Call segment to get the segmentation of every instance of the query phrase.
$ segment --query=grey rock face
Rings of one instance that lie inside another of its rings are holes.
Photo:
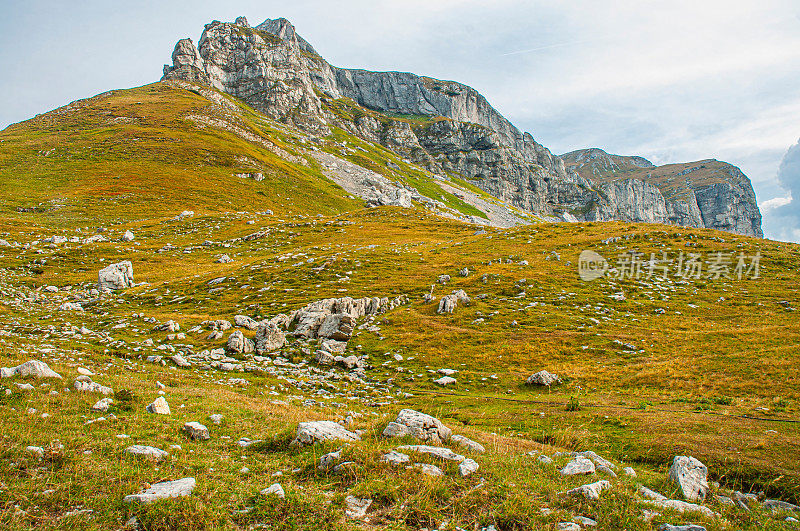
[[[409,456],[403,453],[393,450],[381,456],[380,461],[393,465],[397,465],[410,462]]]
[[[149,503],[161,499],[188,496],[192,493],[196,483],[194,477],[188,477],[173,481],[168,481],[154,484],[149,488],[139,493],[126,496],[122,501],[126,503]]]
[[[670,481],[674,483],[680,488],[681,492],[686,499],[692,501],[702,501],[706,496],[709,487],[707,481],[708,468],[698,460],[692,457],[682,456],[676,456],[673,461],[668,473]]]
[[[83,392],[97,392],[106,395],[113,394],[113,389],[111,388],[92,381],[91,377],[84,375],[79,375],[74,382],[74,386],[75,390]]]
[[[478,463],[471,459],[468,458],[459,464],[459,472],[462,477],[468,476],[478,471],[479,467]]]
[[[485,452],[484,446],[479,443],[472,440],[464,436],[460,435],[452,435],[450,440],[455,443],[464,448],[472,452],[481,454]]]
[[[134,280],[132,263],[129,261],[123,261],[118,263],[112,264],[100,270],[98,274],[98,287],[101,289],[105,288],[114,290],[127,288],[133,286]]]
[[[568,463],[561,469],[560,473],[565,476],[568,476],[582,474],[591,474],[595,472],[595,466],[592,461],[584,457],[578,456]]]
[[[253,352],[254,348],[253,341],[245,337],[241,331],[235,330],[229,337],[226,347],[229,352],[240,354]]]

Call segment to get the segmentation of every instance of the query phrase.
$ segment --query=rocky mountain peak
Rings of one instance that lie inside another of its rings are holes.
[[[243,16],[230,23],[215,21],[207,25],[196,48],[190,39],[179,40],[173,53],[173,65],[165,66],[163,80],[182,80],[208,85],[239,98],[271,118],[320,136],[328,136],[336,127],[389,148],[440,179],[460,178],[515,206],[548,219],[605,221],[615,219],[707,227],[761,236],[760,215],[749,180],[739,178],[729,171],[712,172],[710,180],[689,178],[678,183],[674,178],[655,179],[651,173],[658,168],[645,158],[612,155],[598,148],[575,151],[558,157],[507,120],[476,89],[454,81],[441,80],[405,72],[379,72],[334,67],[322,58],[286,18],[268,19],[252,29]]]

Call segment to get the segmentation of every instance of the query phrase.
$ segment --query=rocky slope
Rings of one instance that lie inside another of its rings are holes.
[[[189,39],[178,41],[172,56],[173,64],[165,66],[163,79],[205,83],[239,98],[270,117],[298,127],[310,133],[323,136],[339,128],[385,146],[440,178],[460,177],[514,206],[537,214],[569,220],[631,220],[714,228],[761,237],[760,217],[750,183],[741,172],[729,172],[729,177],[699,186],[688,186],[681,197],[664,196],[662,187],[641,174],[600,181],[582,171],[567,172],[563,160],[511,124],[474,89],[463,84],[398,72],[375,72],[334,67],[324,60],[286,19],[268,20],[252,28],[243,16],[233,23],[213,22],[207,25],[197,46]],[[567,161],[574,170],[574,161],[568,157]]]

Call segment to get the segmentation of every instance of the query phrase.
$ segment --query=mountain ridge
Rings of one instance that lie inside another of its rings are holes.
[[[739,178],[692,189],[679,197],[664,196],[662,188],[645,178],[599,182],[578,172],[567,172],[563,160],[508,121],[478,91],[459,82],[439,80],[406,72],[379,72],[335,67],[326,62],[286,19],[269,19],[253,29],[242,16],[233,23],[215,21],[207,25],[196,48],[189,38],[176,43],[172,65],[165,65],[163,80],[178,79],[207,84],[239,98],[273,118],[315,134],[327,135],[334,126],[388,147],[438,177],[457,176],[516,207],[541,216],[566,220],[603,221],[618,219],[712,228],[761,237],[760,214],[749,180]],[[415,116],[413,123],[392,119],[395,114]],[[337,111],[342,105],[354,107],[350,117]],[[378,121],[364,110],[382,113]]]

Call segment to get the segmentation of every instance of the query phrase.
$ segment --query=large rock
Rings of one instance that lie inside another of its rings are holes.
[[[21,377],[48,378],[52,378],[63,379],[61,375],[52,370],[46,363],[38,360],[31,360],[11,368],[0,368],[0,377],[12,377],[16,376]]]
[[[125,449],[127,454],[153,461],[161,461],[170,455],[168,453],[155,447],[143,445],[133,445]]]
[[[333,421],[313,421],[309,422],[301,422],[298,427],[296,438],[292,442],[293,445],[309,445],[324,441],[358,441],[362,439],[359,436]]]
[[[279,349],[283,347],[286,341],[284,332],[276,325],[272,322],[264,321],[259,324],[255,339],[255,348],[257,353],[261,354]]]
[[[237,354],[246,354],[254,351],[254,344],[250,339],[245,337],[242,331],[236,330],[229,336],[226,347],[229,352]]]
[[[234,322],[236,326],[246,328],[249,330],[258,330],[259,323],[251,318],[247,316],[243,315],[236,315],[234,318]]]
[[[429,415],[410,409],[403,409],[398,414],[397,418],[387,426],[383,433],[384,436],[395,437],[399,437],[409,435],[423,441],[439,444],[449,441],[453,432],[448,428],[438,419]]]
[[[209,440],[211,437],[208,428],[204,425],[200,423],[195,421],[191,421],[184,424],[183,428],[183,432],[187,434],[192,440]]]
[[[557,375],[550,373],[546,370],[542,370],[528,377],[526,381],[527,385],[531,385],[550,386],[557,383],[560,383],[560,379]]]
[[[586,498],[587,500],[594,501],[599,500],[601,491],[607,489],[611,489],[611,483],[606,480],[601,480],[596,482],[584,485],[570,490],[566,492],[566,495],[573,496],[580,496]]]
[[[118,263],[112,264],[100,270],[98,274],[98,287],[101,289],[105,288],[115,290],[128,288],[134,285],[133,269],[131,261],[123,261]]]
[[[577,456],[563,467],[560,472],[562,475],[567,476],[583,474],[591,474],[595,472],[595,464],[590,460],[581,456]]]
[[[698,460],[689,456],[676,456],[673,461],[668,474],[670,481],[676,484],[685,498],[691,501],[701,501],[705,499],[709,487],[707,481],[708,470],[706,466]]]
[[[356,322],[352,316],[344,313],[326,315],[317,332],[317,337],[324,338],[340,341],[347,341],[351,338]]]
[[[123,500],[126,503],[141,503],[146,504],[161,499],[188,496],[192,493],[196,483],[194,477],[188,477],[173,481],[168,481],[157,483],[145,490],[139,493],[126,496]]]

